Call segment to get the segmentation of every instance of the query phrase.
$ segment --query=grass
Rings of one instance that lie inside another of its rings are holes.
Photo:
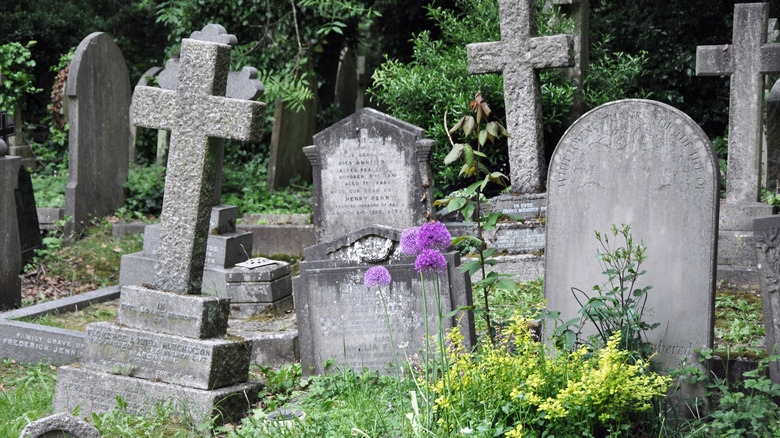
[[[741,356],[757,359],[766,356],[766,350],[759,345],[765,331],[764,326],[761,299],[755,292],[723,288],[717,291],[715,306],[715,354],[722,356],[728,355],[732,357]]]
[[[25,425],[30,422],[48,415],[51,411],[54,393],[56,371],[56,367],[43,363],[32,365],[20,365],[10,360],[3,360],[0,364],[0,438],[18,438]]]
[[[37,324],[54,327],[73,330],[84,331],[87,324],[106,321],[115,321],[117,317],[118,300],[92,304],[84,309],[71,312],[56,314],[49,314],[27,321],[27,319],[20,319],[20,320]]]

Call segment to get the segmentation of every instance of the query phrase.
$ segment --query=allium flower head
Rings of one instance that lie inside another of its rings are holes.
[[[400,242],[401,249],[404,254],[411,255],[416,255],[420,253],[420,248],[418,247],[417,238],[420,227],[414,227],[403,230]]]
[[[451,236],[445,225],[440,222],[434,222],[432,223],[426,223],[422,225],[417,233],[417,246],[421,249],[431,249],[439,251],[444,251],[451,245]]]
[[[415,268],[418,273],[443,273],[447,267],[447,263],[443,255],[438,251],[431,249],[423,249],[422,251],[415,261]]]
[[[364,279],[364,283],[366,287],[370,288],[389,285],[391,282],[391,277],[387,269],[383,266],[375,266],[370,268],[365,272]]]

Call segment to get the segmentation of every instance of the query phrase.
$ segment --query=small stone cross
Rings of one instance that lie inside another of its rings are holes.
[[[192,38],[183,39],[176,91],[144,86],[137,87],[132,117],[135,125],[172,131],[166,182],[154,286],[158,289],[190,294],[200,294],[207,245],[208,229],[220,143],[219,139],[231,139],[243,141],[256,141],[260,138],[265,104],[258,102],[225,97],[229,67],[231,45],[236,43],[235,36],[227,34],[223,27],[209,24],[203,31],[193,33]]]
[[[15,125],[11,123],[8,123],[7,118],[7,111],[0,111],[0,138],[7,144],[9,144],[9,137],[15,135]]]
[[[504,91],[508,130],[511,136],[508,140],[510,167],[510,179],[513,193],[540,193],[546,173],[544,158],[540,83],[537,69],[555,67],[570,67],[574,64],[573,49],[573,38],[569,35],[559,35],[537,38],[536,0],[499,0],[501,41],[467,44],[468,68],[470,74],[503,72]]]
[[[728,179],[726,200],[730,203],[756,202],[759,196],[760,184],[761,137],[763,110],[763,74],[780,72],[780,44],[767,44],[768,18],[768,3],[743,3],[734,5],[733,35],[731,44],[708,46],[698,46],[696,54],[696,74],[700,76],[730,76],[730,94],[728,148]]]

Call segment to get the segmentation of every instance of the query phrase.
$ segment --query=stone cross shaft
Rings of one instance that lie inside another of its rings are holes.
[[[532,0],[499,0],[501,41],[467,44],[468,68],[470,74],[478,74],[503,72],[504,94],[507,118],[507,128],[511,136],[508,140],[510,167],[510,178],[513,193],[539,193],[542,188],[542,182],[546,175],[543,138],[540,81],[536,69],[573,66],[573,38],[569,35],[537,37],[536,19],[536,2]]]
[[[768,3],[741,3],[734,6],[733,35],[731,44],[707,46],[698,46],[696,54],[696,74],[700,76],[730,76],[730,96],[728,141],[727,202],[732,203],[757,202],[760,191],[760,181],[761,139],[764,93],[763,74],[780,72],[780,44],[767,44],[768,18]]]
[[[182,39],[181,56],[178,74],[178,85],[176,91],[144,86],[136,87],[133,111],[133,124],[149,128],[171,130],[170,149],[161,222],[161,227],[154,285],[157,289],[190,294],[200,294],[207,243],[209,221],[220,142],[220,138],[244,141],[256,141],[260,138],[265,103],[224,97],[228,75],[231,46],[219,42],[190,39]]]

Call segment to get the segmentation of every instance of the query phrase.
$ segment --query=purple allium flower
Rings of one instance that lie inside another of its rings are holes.
[[[445,225],[440,222],[434,222],[432,223],[426,223],[422,225],[417,233],[417,246],[421,249],[431,249],[439,251],[444,251],[451,245],[451,236]]]
[[[375,266],[370,268],[365,272],[364,279],[364,283],[366,287],[370,288],[389,285],[391,282],[391,277],[387,269],[383,266]]]
[[[443,255],[438,251],[431,249],[424,249],[417,258],[415,262],[415,268],[418,273],[443,273],[447,267],[447,263]]]
[[[415,255],[419,254],[420,250],[418,246],[418,238],[417,238],[420,227],[414,227],[403,230],[402,235],[400,242],[401,249],[404,254],[411,255]]]

